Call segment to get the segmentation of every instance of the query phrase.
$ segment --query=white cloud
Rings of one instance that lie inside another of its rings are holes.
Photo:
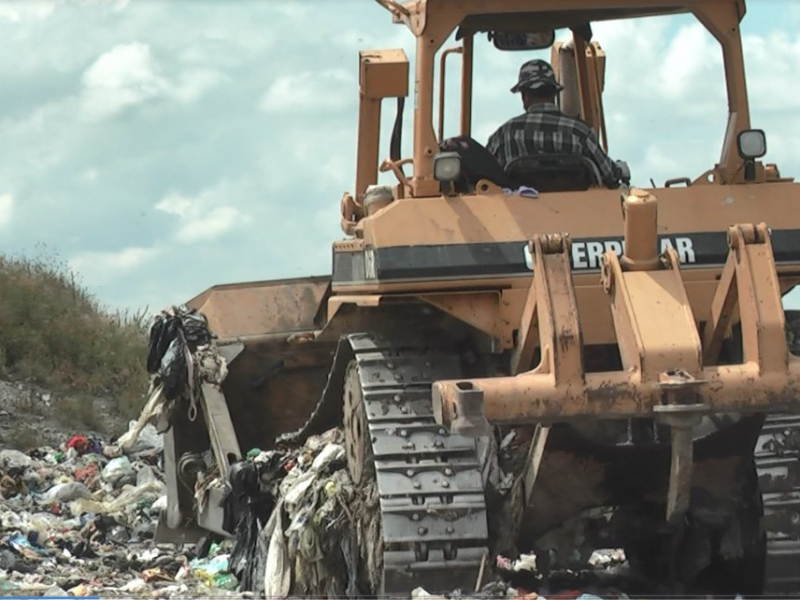
[[[751,35],[745,36],[743,40],[751,103],[758,110],[789,110],[794,113],[797,105],[797,98],[800,91],[800,36],[796,32],[791,36],[785,32],[775,31],[764,37]]]
[[[29,18],[42,19],[46,19],[52,15],[57,5],[63,3],[63,0],[19,0],[15,1],[5,0],[0,0],[0,19],[4,19],[16,23]]]
[[[661,63],[661,68],[657,71],[660,83],[659,87],[671,100],[683,100],[687,109],[693,107],[699,99],[708,100],[709,94],[714,104],[724,100],[724,80],[722,76],[722,57],[719,45],[701,24],[696,23],[680,28],[669,44],[669,48]]]
[[[90,118],[101,119],[111,117],[131,106],[139,104],[155,98],[163,94],[167,87],[167,83],[160,74],[158,66],[148,45],[140,42],[133,42],[125,44],[119,44],[99,57],[85,72],[83,76],[84,89],[81,101],[84,113]]]
[[[71,268],[82,275],[91,283],[95,285],[100,285],[104,282],[112,280],[123,274],[134,270],[148,263],[157,257],[161,252],[158,248],[128,247],[118,251],[100,252],[82,252],[72,257],[69,262]]]
[[[638,22],[599,24],[594,33],[607,52],[606,87],[604,97],[612,157],[629,161],[636,181],[643,183],[652,176],[660,185],[664,179],[680,176],[696,176],[712,166],[719,156],[728,111],[721,47],[701,25],[688,18],[671,21],[672,27],[679,26],[673,35],[669,29],[670,21],[658,18]],[[775,31],[768,34],[743,36],[753,125],[768,130],[770,153],[766,160],[777,160],[783,173],[800,175],[795,132],[800,125],[800,117],[795,116],[796,99],[800,91],[800,36],[793,32]]]
[[[279,113],[293,111],[299,111],[324,108],[327,113],[333,110],[357,106],[357,83],[353,72],[342,69],[332,69],[325,71],[307,71],[279,76],[272,83],[262,98],[260,107],[268,113]]]
[[[168,195],[155,206],[156,209],[166,213],[183,217],[187,215],[192,205],[192,199],[174,193]]]
[[[178,217],[179,224],[175,237],[177,241],[186,244],[193,244],[213,241],[249,222],[249,218],[238,209],[227,202],[227,198],[230,190],[228,184],[224,183],[212,189],[205,190],[195,197],[189,197],[176,193],[169,194],[156,204],[155,208],[161,212]]]
[[[111,117],[130,107],[161,98],[169,98],[184,104],[195,102],[224,79],[221,73],[208,69],[190,69],[180,74],[174,82],[164,75],[149,46],[140,42],[117,45],[99,57],[84,73],[81,103],[84,115],[93,120],[100,120]]]
[[[14,205],[14,197],[9,193],[0,194],[0,227],[4,227],[8,225],[13,215]]]
[[[180,228],[177,234],[177,239],[182,242],[189,243],[208,242],[216,239],[235,228],[242,220],[243,214],[236,208],[228,206],[223,206],[211,209],[205,216],[199,216],[188,221]]]

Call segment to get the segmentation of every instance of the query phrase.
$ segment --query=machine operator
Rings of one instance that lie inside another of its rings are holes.
[[[487,147],[504,168],[514,159],[540,153],[577,154],[589,158],[598,168],[604,184],[611,188],[617,187],[623,176],[623,168],[609,157],[600,146],[595,135],[588,125],[579,119],[568,116],[561,112],[555,101],[557,95],[563,88],[556,80],[552,67],[545,60],[535,59],[522,64],[517,84],[510,89],[512,93],[520,92],[525,113],[509,120],[490,136]]]

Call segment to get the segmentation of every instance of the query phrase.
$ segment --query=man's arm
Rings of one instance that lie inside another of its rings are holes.
[[[499,128],[490,136],[486,145],[486,149],[495,157],[504,169],[505,163],[503,152],[503,147],[501,131],[503,127]]]
[[[603,150],[599,145],[593,132],[590,128],[584,146],[584,154],[594,162],[598,167],[601,177],[603,183],[610,188],[615,188],[619,184],[622,174],[619,167]]]

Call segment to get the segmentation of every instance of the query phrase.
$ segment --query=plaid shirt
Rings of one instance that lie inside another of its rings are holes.
[[[525,113],[509,120],[496,131],[488,140],[487,148],[500,162],[503,167],[516,158],[542,153],[578,154],[587,157],[597,165],[603,182],[612,188],[618,184],[621,172],[615,162],[609,158],[601,148],[592,130],[583,121],[564,115],[554,103],[539,103],[530,106]]]

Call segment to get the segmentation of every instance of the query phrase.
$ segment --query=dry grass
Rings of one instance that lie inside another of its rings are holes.
[[[71,401],[58,404],[65,416],[89,425],[98,419],[94,412],[94,399],[100,397],[110,399],[110,407],[126,418],[138,413],[147,384],[146,362],[148,325],[144,312],[135,314],[108,311],[79,284],[76,274],[63,262],[39,246],[39,255],[34,258],[20,257],[0,257],[0,376],[7,380],[36,383]]]

